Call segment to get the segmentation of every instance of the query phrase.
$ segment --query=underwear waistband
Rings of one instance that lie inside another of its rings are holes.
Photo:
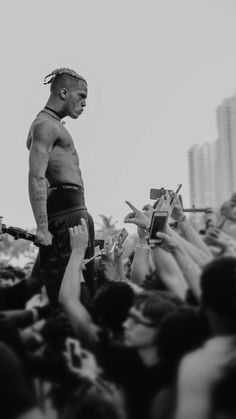
[[[86,209],[84,194],[84,189],[82,186],[73,184],[62,184],[58,185],[53,185],[49,190],[47,201],[47,212],[49,217],[56,213],[68,210],[75,209]]]
[[[69,190],[84,190],[83,186],[76,184],[67,183],[63,184],[54,185],[51,187],[49,187],[49,191],[52,192],[52,191]]]

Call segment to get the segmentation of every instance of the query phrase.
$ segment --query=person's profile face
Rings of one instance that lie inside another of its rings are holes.
[[[85,81],[79,80],[78,84],[72,89],[68,91],[67,105],[68,111],[69,116],[75,119],[79,117],[83,111],[86,104],[87,95],[88,91],[87,90],[87,85]]]
[[[123,323],[124,335],[124,342],[125,346],[140,349],[145,347],[152,346],[155,341],[157,332],[157,326],[153,324],[151,320],[143,315],[142,311],[136,307],[132,307],[129,311],[126,321]]]

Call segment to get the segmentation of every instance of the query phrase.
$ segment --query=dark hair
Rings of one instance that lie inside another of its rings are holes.
[[[92,383],[88,382],[84,381],[74,393],[68,400],[63,413],[62,419],[119,419],[120,417],[119,408],[122,408],[123,405],[122,398],[119,406],[113,397],[109,389],[106,389],[107,383],[105,387],[101,379],[98,386],[96,382]]]
[[[127,316],[128,312],[130,308],[133,304],[134,298],[134,293],[131,287],[127,284],[123,282],[108,282],[99,288],[94,298],[94,302],[93,309],[94,318],[99,321],[100,324],[105,327],[108,327],[114,330],[118,330],[122,328],[122,324],[125,320]]]
[[[205,266],[202,272],[201,277],[202,303],[203,302],[205,306],[211,309],[217,313],[222,315],[227,316],[234,318],[236,315],[236,258],[232,257],[222,257],[214,260]]]
[[[167,315],[175,310],[177,306],[182,305],[182,301],[172,293],[165,291],[147,291],[139,294],[135,299],[134,304],[136,308],[140,309],[143,315],[148,318],[154,323],[158,326],[163,318]]]
[[[222,370],[221,372],[221,376],[214,385],[211,394],[211,402],[213,413],[212,418],[215,413],[220,413],[226,415],[230,415],[230,417],[236,417],[236,400],[235,396],[236,376],[236,357],[234,356],[235,352],[236,342],[234,337],[231,342],[232,347],[231,350],[230,360]]]
[[[185,354],[196,349],[198,347],[202,345],[209,336],[206,321],[200,309],[193,308],[189,306],[184,306],[178,308],[165,317],[161,324],[159,331],[157,340],[158,344],[158,351],[160,358],[169,364],[173,371],[178,365],[178,363]]]

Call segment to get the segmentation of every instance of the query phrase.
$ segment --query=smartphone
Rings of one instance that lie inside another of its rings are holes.
[[[154,211],[152,215],[149,234],[149,243],[152,244],[161,244],[162,240],[156,237],[156,233],[159,232],[165,232],[166,226],[168,219],[169,214],[168,211]]]
[[[150,190],[150,199],[155,200],[156,200],[166,193],[167,192],[171,193],[172,192],[174,191],[172,190],[167,190],[163,188],[159,189],[155,189],[153,188],[151,189]]]
[[[128,235],[128,233],[126,229],[124,227],[119,234],[117,238],[117,243],[119,248],[121,248],[123,243],[127,237]]]
[[[80,368],[81,366],[81,357],[80,355],[81,351],[81,347],[79,341],[75,339],[71,338],[67,338],[66,341],[66,345],[67,351],[69,358],[70,365],[75,368]]]

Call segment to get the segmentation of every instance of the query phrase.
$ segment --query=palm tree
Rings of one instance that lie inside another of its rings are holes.
[[[109,237],[113,236],[119,232],[119,231],[116,227],[117,221],[113,221],[112,218],[112,216],[107,216],[102,214],[100,216],[102,220],[102,223],[95,223],[98,224],[99,228],[100,229],[96,230],[96,238],[100,239],[105,239]]]

